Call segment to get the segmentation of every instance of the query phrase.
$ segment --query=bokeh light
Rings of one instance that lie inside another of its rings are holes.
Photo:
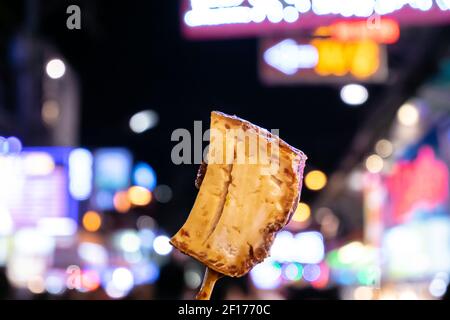
[[[47,100],[49,101],[45,101],[42,107],[41,113],[42,119],[44,123],[50,126],[55,125],[57,122],[59,118],[60,114],[60,107],[57,101],[53,100]]]
[[[129,269],[122,267],[121,267],[114,270],[112,276],[112,282],[114,285],[114,287],[121,291],[125,292],[130,291],[134,284],[134,278],[132,273]]]
[[[297,281],[301,279],[302,277],[303,268],[301,264],[297,263],[288,263],[283,269],[283,276],[288,280],[293,281]]]
[[[155,171],[154,170],[150,165],[146,163],[141,162],[137,164],[136,165],[133,172],[133,180],[136,185],[139,186],[149,189],[151,192],[156,186],[157,180]]]
[[[300,202],[298,205],[296,210],[292,218],[293,221],[298,222],[303,222],[307,221],[310,217],[311,215],[311,211],[310,206],[303,202]]]
[[[28,288],[32,293],[37,294],[42,294],[45,290],[45,282],[42,276],[34,276],[28,280]]]
[[[127,230],[122,233],[120,237],[119,244],[122,250],[126,252],[135,252],[139,250],[141,243],[141,241],[139,235],[133,230]]]
[[[167,203],[172,199],[173,193],[171,188],[167,185],[158,185],[154,190],[154,192],[153,193],[156,200],[161,203]]]
[[[353,296],[355,300],[370,300],[372,299],[374,295],[373,293],[373,289],[369,287],[364,286],[360,286],[355,289],[353,293]]]
[[[128,197],[131,204],[138,206],[143,206],[147,205],[151,202],[152,198],[152,196],[151,192],[147,189],[143,187],[139,186],[133,186],[128,189]]]
[[[393,151],[393,147],[392,143],[388,140],[384,139],[382,139],[378,141],[375,146],[375,150],[378,155],[383,158],[386,158],[392,155]]]
[[[159,117],[157,113],[153,110],[145,110],[135,114],[130,118],[129,125],[132,131],[135,133],[139,134],[144,132],[154,127],[158,124],[159,120]]]
[[[94,232],[99,230],[102,224],[102,219],[99,213],[95,212],[97,211],[87,211],[84,215],[82,221],[83,226],[86,230],[90,232]]]
[[[33,152],[25,155],[24,162],[25,166],[25,170],[27,174],[35,176],[44,176],[52,173],[55,168],[55,163],[52,157],[48,153],[42,152]]]
[[[371,173],[378,173],[382,171],[384,165],[384,161],[383,160],[379,155],[375,154],[368,156],[365,163],[366,167],[366,169]]]
[[[153,247],[156,253],[160,255],[167,255],[171,252],[173,248],[169,241],[171,240],[166,236],[162,235],[160,235],[155,238],[153,242]]]
[[[144,215],[141,215],[137,220],[136,225],[138,229],[153,229],[156,227],[156,223],[154,219],[152,217]]]
[[[415,126],[419,121],[419,116],[420,118],[419,112],[416,106],[410,103],[406,103],[400,107],[397,113],[397,117],[399,122],[403,125],[408,127]]]
[[[47,63],[46,68],[46,72],[49,77],[53,79],[58,79],[65,75],[66,67],[64,63],[61,59],[52,59]]]
[[[201,274],[196,270],[188,269],[184,274],[184,279],[187,286],[191,289],[196,289],[200,286],[202,281]]]
[[[327,179],[326,174],[319,170],[313,170],[308,173],[305,177],[305,185],[308,189],[316,191],[321,189],[324,188],[327,182]]]
[[[267,290],[276,288],[280,285],[281,281],[282,270],[280,265],[269,258],[265,260],[261,263],[256,265],[250,272],[250,276],[255,286],[259,289]]]
[[[349,105],[354,106],[360,105],[366,102],[369,96],[368,90],[363,86],[359,84],[349,84],[342,87],[342,88],[340,92],[340,96],[343,102]]]
[[[113,201],[114,207],[117,211],[121,213],[125,213],[129,211],[131,207],[131,203],[128,196],[128,192],[124,191],[118,191],[114,196]]]
[[[319,278],[321,274],[321,270],[319,265],[315,264],[307,264],[309,265],[305,265],[303,269],[303,277],[306,281],[311,282],[315,281]]]

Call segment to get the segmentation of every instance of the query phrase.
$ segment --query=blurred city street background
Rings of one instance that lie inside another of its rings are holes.
[[[268,129],[279,129],[281,138],[308,155],[300,204],[290,223],[276,237],[269,257],[242,278],[223,278],[217,284],[212,299],[447,299],[450,270],[450,228],[449,185],[450,143],[450,0],[235,0],[101,1],[22,0],[0,2],[0,299],[192,299],[199,288],[205,267],[174,249],[168,241],[186,219],[197,194],[194,182],[199,165],[173,163],[171,154],[177,143],[171,136],[178,127],[188,130],[194,138],[194,121],[201,121],[203,131],[207,130],[212,109],[236,115]]]

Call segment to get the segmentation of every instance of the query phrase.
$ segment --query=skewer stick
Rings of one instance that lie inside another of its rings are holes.
[[[200,290],[196,296],[196,300],[210,300],[211,295],[215,284],[217,280],[223,277],[223,274],[217,272],[207,267],[206,270]]]

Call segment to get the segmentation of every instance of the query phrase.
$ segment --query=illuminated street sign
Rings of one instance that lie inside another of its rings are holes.
[[[387,17],[392,18],[402,24],[415,25],[446,23],[450,23],[450,0],[300,0],[182,0],[181,7],[181,22],[184,35],[189,38],[200,39],[245,36],[267,35],[267,31],[282,31],[314,28],[324,25],[329,25],[339,20],[365,19],[369,20],[374,17]]]
[[[279,84],[302,83],[346,82],[353,80],[368,82],[376,82],[385,81],[387,74],[387,68],[385,47],[371,40],[349,41],[344,42],[330,38],[316,38],[307,43],[293,39],[261,39],[259,69],[261,80],[267,84]]]

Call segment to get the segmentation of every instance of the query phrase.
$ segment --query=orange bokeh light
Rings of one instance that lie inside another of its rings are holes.
[[[128,189],[128,198],[131,203],[132,204],[138,206],[143,206],[147,205],[151,202],[152,198],[152,196],[151,192],[147,189],[143,187],[139,186],[133,186]]]
[[[102,222],[102,220],[100,214],[94,211],[87,211],[84,215],[82,221],[83,226],[87,231],[94,232],[99,230],[101,226]]]
[[[125,213],[129,211],[131,204],[129,199],[128,192],[124,191],[119,191],[114,195],[113,202],[114,206],[117,211],[121,213]]]

